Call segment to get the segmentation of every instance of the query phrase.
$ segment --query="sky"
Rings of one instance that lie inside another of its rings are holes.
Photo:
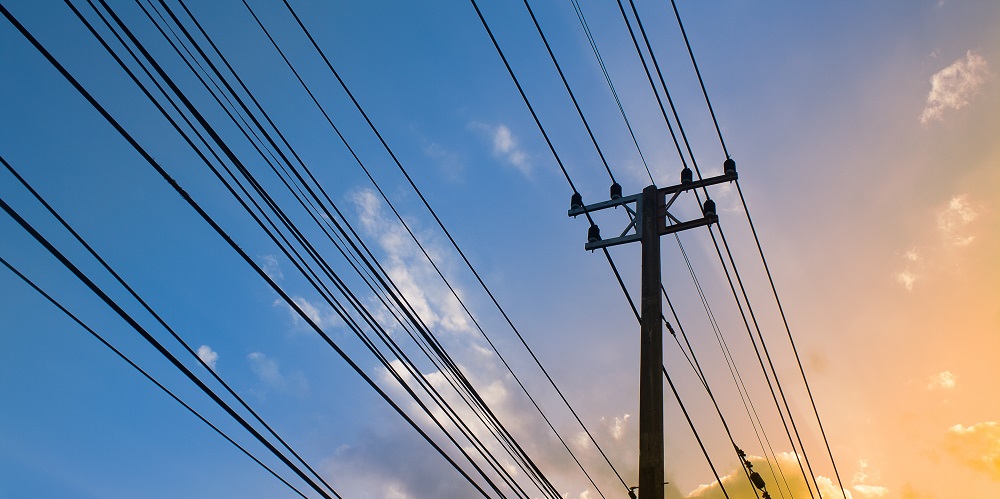
[[[822,497],[935,499],[1000,497],[1000,286],[1000,30],[1000,3],[983,0],[894,0],[812,3],[723,0],[677,4],[754,223],[836,465],[835,473],[735,185],[710,187],[725,235],[802,439]],[[637,485],[638,324],[602,252],[584,251],[588,223],[566,216],[572,189],[469,2],[290,2],[445,228],[441,227],[280,2],[248,1],[403,219],[404,228],[238,0],[187,5],[344,215],[496,414],[566,498],[599,498],[475,326],[481,327],[608,497],[624,497],[624,489],[448,238],[452,237],[628,485]],[[0,26],[0,153],[203,359],[346,498],[473,497],[476,491],[361,379],[4,18]],[[157,388],[4,267],[0,283],[0,497],[295,497],[294,493]],[[423,427],[432,427],[394,379],[246,213],[63,2],[52,1],[3,0],[7,8],[309,317]],[[733,437],[765,480],[771,497],[810,497],[787,436],[707,228],[672,236],[662,238],[662,280]],[[570,0],[530,4],[624,194],[677,183],[682,166],[615,1],[579,3],[635,135],[634,143]],[[177,395],[291,481],[290,473],[5,213],[0,218],[0,255]],[[606,200],[611,181],[522,2],[481,2],[480,7],[572,182],[588,204]],[[135,3],[108,1],[247,167],[256,172],[350,287],[409,353],[417,350],[221,110]],[[702,173],[718,175],[726,158],[668,1],[638,0],[636,4]],[[0,197],[203,379],[210,376],[48,213],[7,169],[0,169]],[[665,337],[664,362],[730,498],[755,498],[714,406],[673,338]],[[667,498],[716,498],[724,495],[669,388],[664,397]],[[683,255],[688,256],[760,422],[752,423]],[[639,295],[639,247],[633,243],[609,250],[633,299]],[[617,212],[594,215],[607,239],[628,223]],[[684,219],[698,216],[696,200],[685,194],[673,213]],[[406,230],[410,229],[463,301],[459,303]],[[443,375],[422,359],[421,375],[443,388]],[[72,2],[92,22],[101,22],[86,2]]]

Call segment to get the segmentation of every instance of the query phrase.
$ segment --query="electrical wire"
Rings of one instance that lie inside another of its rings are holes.
[[[169,389],[163,385],[79,318],[25,275],[0,256],[0,264],[2,264],[14,274],[96,339],[158,388],[234,446],[303,499],[308,499],[306,495],[278,474],[223,431],[207,419],[195,409],[181,399]],[[0,159],[6,165],[7,161]]]
[[[207,37],[207,34],[204,34],[204,31],[202,30],[203,34]],[[494,425],[498,424],[498,422],[495,422]],[[174,17],[175,21],[176,23],[176,17]],[[209,42],[211,43],[211,41],[209,38]],[[252,99],[252,94],[250,94],[250,95]],[[515,456],[516,459],[519,456]],[[509,442],[507,445],[510,446]],[[255,102],[257,101],[254,98]],[[278,133],[279,133],[280,136],[280,130]],[[228,67],[228,63],[226,63],[227,65]],[[230,66],[230,70],[232,69]],[[286,144],[287,146],[287,142],[286,140]],[[292,152],[294,153],[294,149]],[[529,472],[530,474],[530,470],[528,470]],[[195,22],[197,22],[196,19]],[[214,43],[213,46],[214,48]],[[238,74],[237,77],[238,79]],[[266,113],[265,116],[266,118]],[[270,121],[269,118],[268,120]],[[247,112],[249,112],[248,110]],[[183,4],[182,5],[183,7]],[[168,13],[169,15],[169,12]],[[193,44],[193,41],[192,42]],[[221,57],[221,54],[220,55]],[[224,61],[224,58],[223,59]],[[301,178],[300,179],[301,181]],[[457,371],[457,368],[456,369]],[[523,459],[522,460],[523,462]]]
[[[0,5],[0,10],[7,18],[22,34],[112,126],[171,186],[239,255],[261,278],[265,280],[289,307],[294,311],[313,329],[322,336],[327,342],[365,381],[431,445],[483,495],[488,496],[484,490],[463,470],[397,405],[388,396],[342,349],[329,339],[322,330],[285,291],[279,287],[255,261],[241,248],[232,239],[204,209],[190,197],[129,133],[91,95],[13,16]],[[211,132],[211,128],[205,127]]]

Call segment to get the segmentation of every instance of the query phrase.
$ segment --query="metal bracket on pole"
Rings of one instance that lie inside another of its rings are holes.
[[[715,211],[707,206],[703,207],[703,218],[682,222],[668,211],[679,195],[684,192],[713,185],[736,180],[738,176],[734,169],[725,174],[696,181],[686,182],[676,185],[657,189],[656,216],[659,236],[708,225],[719,221]],[[641,240],[642,236],[641,225],[636,222],[642,218],[642,193],[572,208],[568,211],[568,215],[573,217],[620,206],[624,207],[631,220],[617,237],[586,242],[585,250],[594,250]],[[665,198],[670,195],[669,201]]]

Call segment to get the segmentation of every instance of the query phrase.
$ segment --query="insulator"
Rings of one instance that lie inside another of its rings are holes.
[[[571,205],[570,210],[583,209],[582,195],[578,192],[574,192],[571,198]]]
[[[724,161],[724,174],[729,175],[736,173],[736,162],[730,158]]]
[[[704,203],[703,208],[703,212],[706,217],[716,215],[716,205],[714,201],[708,198]]]
[[[618,199],[622,197],[622,187],[619,183],[615,182],[610,186],[610,199],[614,200]]]
[[[750,474],[750,478],[754,486],[762,490],[764,489],[766,485],[762,477],[757,472],[753,472]]]
[[[771,498],[768,492],[766,491],[764,491],[762,497],[762,499],[771,499]]]
[[[588,242],[593,243],[600,241],[601,239],[599,228],[596,224],[592,224],[588,231]]]
[[[690,184],[693,180],[693,174],[691,168],[685,167],[681,173],[681,184]]]

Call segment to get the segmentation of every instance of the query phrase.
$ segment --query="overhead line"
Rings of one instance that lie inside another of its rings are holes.
[[[290,219],[288,219],[271,199],[261,187],[245,169],[237,161],[236,165],[254,186],[254,188],[260,195],[264,197],[265,200],[268,204],[275,212],[281,219],[283,224],[285,224],[289,229],[293,231],[293,235],[295,235],[296,239],[303,243],[303,244],[307,244],[303,238],[298,232],[296,228],[295,230],[291,224],[290,226]],[[365,336],[360,330],[355,327],[354,330],[356,334],[359,334],[359,336],[369,349],[373,349],[372,351],[385,365],[389,371],[393,373],[393,376],[397,378],[397,381],[401,383],[410,395],[415,398],[416,401],[428,414],[430,417],[432,415],[426,407],[422,403],[419,399],[416,399],[416,395],[411,391],[409,389],[406,385],[402,380],[402,379],[398,377],[398,374],[394,372],[386,359],[379,354],[377,350],[374,350],[374,345],[368,341]],[[305,274],[305,270],[296,263],[294,258],[291,257],[283,247],[283,250],[287,256],[291,259],[292,262],[296,264],[296,266],[299,270],[303,272],[307,279],[315,286],[317,286],[318,281],[318,276],[316,276],[314,272],[310,269],[310,272],[316,280],[311,279],[308,275]],[[349,323],[354,324],[352,319],[344,315],[344,312],[341,311],[341,307],[338,303],[330,302],[331,306],[338,312],[345,321]],[[311,254],[315,255],[315,257],[319,259],[317,260],[322,263],[322,259],[317,256],[319,255],[315,253],[315,250],[310,249],[310,247],[305,248],[310,251]],[[329,300],[332,295],[329,294],[329,290],[327,290],[327,295],[323,295]],[[301,256],[297,254],[299,253],[293,249],[295,248],[289,248],[298,256],[301,260]],[[288,244],[287,240],[285,240],[284,236],[278,232],[279,236],[281,236],[284,241]],[[474,463],[472,465],[478,469],[478,466]],[[326,289],[325,285],[322,285],[323,289]],[[458,446],[457,442],[452,441],[457,446]],[[322,291],[318,286],[317,289],[321,291],[322,295]],[[446,432],[442,426],[441,430]],[[273,228],[273,222],[268,221],[270,222]],[[259,148],[257,148],[258,152],[261,152]],[[276,149],[280,154],[281,154],[280,150]],[[303,258],[303,264],[305,264],[305,260]],[[239,100],[238,96],[233,95]],[[464,450],[462,450],[462,453],[465,454]],[[293,155],[295,150],[292,150]],[[274,236],[271,236],[273,241]],[[260,224],[259,220],[256,221]],[[278,131],[278,132],[280,136],[280,131]],[[231,188],[229,192],[232,192]],[[256,204],[255,200],[254,202],[255,206]],[[233,174],[230,172],[231,176]],[[276,244],[278,242],[275,240]],[[461,451],[461,447],[459,446],[459,447]],[[249,95],[252,97],[252,94]],[[221,102],[218,103],[221,105]],[[246,137],[249,139],[249,136]],[[266,214],[263,215],[266,217]],[[273,143],[272,141],[272,145],[274,145]],[[289,162],[289,166],[291,166],[290,164]],[[286,186],[288,185],[286,182]],[[251,197],[251,201],[253,201],[252,199]],[[287,157],[286,160],[287,163]],[[274,229],[277,230],[277,228]],[[422,379],[423,378],[417,378]],[[148,11],[147,14],[148,16]],[[266,118],[266,113],[265,116]],[[287,141],[286,144],[287,146]],[[228,172],[228,167],[227,170]],[[301,203],[301,198],[300,201]],[[258,208],[259,210],[259,205]],[[265,230],[266,232],[266,227]],[[280,242],[279,245],[280,247]],[[390,342],[391,344],[391,339]],[[432,418],[433,420],[433,415]]]
[[[634,143],[642,163],[652,184],[656,184],[651,173],[649,166],[641,150],[634,132],[624,110],[616,90],[595,41],[578,0],[571,0],[575,10],[603,73],[618,107],[620,113]]]
[[[709,97],[702,77],[695,58],[687,35],[676,4],[675,0],[670,0],[675,16],[686,46],[701,88],[704,96],[726,158],[729,159],[730,155],[726,147],[718,121]]]
[[[0,4],[0,11],[22,34],[81,94],[114,128],[171,186],[240,256],[243,260],[255,270],[287,304],[330,344],[347,363],[375,390],[405,419],[437,450],[476,488],[486,497],[485,491],[473,480],[397,405],[374,382],[343,350],[329,339],[322,330],[264,271],[218,224],[209,214],[203,210],[149,154],[93,97],[8,11]]]
[[[231,407],[224,401],[155,338],[69,260],[32,226],[7,204],[1,197],[0,208],[6,213],[80,280],[84,284],[134,329],[151,345],[233,418],[303,480],[324,497],[333,499],[327,492],[302,471]],[[1,4],[0,13],[9,14]],[[335,497],[341,497],[331,489]]]
[[[303,499],[308,499],[307,496],[225,433],[192,407],[163,385],[84,322],[12,265],[0,255],[0,262],[13,273],[95,338],[161,390],[234,446]],[[0,159],[6,165],[6,160]]]

